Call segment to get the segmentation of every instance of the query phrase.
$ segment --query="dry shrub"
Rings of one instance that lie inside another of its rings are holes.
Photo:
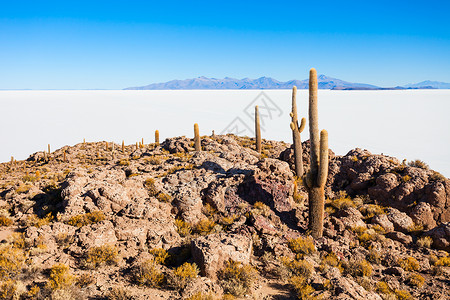
[[[309,298],[311,294],[315,292],[314,288],[311,285],[307,284],[307,280],[305,277],[301,276],[292,276],[289,281],[296,293],[298,298],[301,299],[307,299]]]
[[[199,269],[195,263],[191,264],[186,262],[187,263],[185,263],[174,270],[172,281],[172,284],[175,288],[182,289],[193,279],[196,278],[199,273]]]
[[[360,212],[368,219],[369,219],[375,216],[376,215],[380,215],[385,214],[385,212],[384,208],[378,205],[372,204],[366,204],[368,205],[361,206],[359,209]]]
[[[1,283],[0,284],[0,299],[8,300],[12,300],[17,299],[16,296],[16,284],[15,282],[11,280],[8,280]]]
[[[24,264],[25,259],[26,259],[24,251],[21,249],[11,247],[11,245],[2,245],[0,248],[0,281],[9,278],[14,278],[21,270]]]
[[[161,248],[156,248],[149,251],[154,257],[156,262],[159,264],[166,264],[168,260],[170,255],[169,254],[167,251]]]
[[[184,300],[216,300],[216,298],[211,294],[205,294],[201,292],[197,292],[191,296],[183,299]],[[224,298],[222,298],[222,300],[226,299]],[[232,300],[234,298],[233,296]]]
[[[422,161],[417,159],[418,160],[410,161],[408,164],[408,166],[413,167],[420,168],[426,170],[430,169],[429,168],[429,167],[426,163]]]
[[[96,281],[94,277],[90,274],[88,273],[84,273],[82,274],[76,278],[76,282],[75,283],[77,287],[83,288],[88,286],[92,284]]]
[[[329,205],[338,210],[346,209],[347,208],[356,206],[352,199],[349,197],[345,191],[340,191],[336,197],[334,199],[330,200],[327,201]]]
[[[429,175],[429,180],[432,181],[445,181],[447,178],[443,175],[440,173],[436,171],[433,171],[433,173],[430,177]]]
[[[434,265],[437,266],[441,266],[450,267],[450,256],[445,256],[447,257],[442,257],[440,258],[436,261],[435,261]]]
[[[363,261],[355,261],[351,262],[349,267],[348,270],[351,275],[355,277],[359,277],[364,276],[368,277],[372,275],[373,269],[370,263],[365,260],[361,260]]]
[[[45,217],[41,218],[34,214],[28,217],[26,223],[27,226],[33,226],[39,228],[42,226],[47,225],[51,222],[54,218],[51,213],[48,213]]]
[[[226,263],[223,269],[218,272],[218,277],[223,288],[226,293],[229,293],[235,296],[241,296],[248,292],[253,285],[257,278],[257,271],[252,266],[239,263],[229,259]]]
[[[288,243],[289,248],[295,253],[301,256],[302,255],[306,255],[314,253],[315,251],[314,241],[312,237],[308,236],[310,237],[305,238],[299,237],[298,238],[289,240]]]
[[[155,179],[153,178],[148,178],[144,181],[144,185],[148,191],[149,196],[153,197],[157,195],[159,192],[155,185]]]
[[[102,221],[106,219],[105,215],[100,211],[95,211],[89,213],[78,215],[71,217],[67,223],[68,224],[72,226],[76,226],[76,227],[80,228],[87,225],[97,223]]]
[[[194,229],[196,233],[200,234],[201,235],[206,235],[210,233],[213,229],[215,225],[216,225],[214,221],[207,218],[205,218],[201,220],[196,224]]]
[[[191,227],[190,223],[184,221],[180,219],[176,219],[175,222],[178,234],[182,237],[185,237],[190,235],[192,231],[192,227]]]
[[[270,215],[271,210],[270,207],[263,203],[258,201],[259,202],[254,203],[254,207],[257,211],[257,213],[259,213],[266,217]]]
[[[417,243],[417,245],[421,247],[430,248],[433,242],[433,239],[429,236],[423,236],[418,239],[416,243]]]
[[[298,276],[309,277],[312,273],[314,268],[313,267],[310,263],[305,260],[299,260],[282,257],[281,260],[284,266],[286,266],[291,275],[292,274]]]
[[[118,251],[116,247],[108,245],[102,245],[104,246],[94,247],[89,249],[86,254],[85,259],[85,263],[87,267],[92,268],[96,268],[103,264],[113,265],[117,264],[118,260]]]
[[[388,295],[393,294],[393,291],[387,283],[383,281],[378,281],[377,284],[376,291],[379,293]]]
[[[395,295],[396,295],[398,300],[410,300],[414,299],[408,291],[404,290],[400,290],[396,289],[395,291]]]
[[[114,287],[110,290],[108,291],[106,295],[106,299],[111,300],[130,300],[134,299],[133,297],[128,290],[123,287],[119,286],[120,287]]]
[[[407,283],[412,286],[419,288],[421,288],[425,282],[425,279],[420,274],[416,273],[411,273],[407,278]]]
[[[411,257],[407,257],[398,260],[398,265],[406,271],[417,271],[420,269],[420,265],[418,261],[415,258]]]
[[[149,259],[144,261],[135,268],[134,272],[134,276],[137,283],[141,285],[145,285],[151,287],[156,287],[160,286],[164,279],[164,275],[159,269],[157,261],[154,259]]]
[[[52,266],[50,270],[49,283],[50,288],[53,290],[59,289],[63,289],[67,288],[73,284],[75,280],[74,276],[70,274],[68,265],[62,264],[57,264],[53,266]]]
[[[21,194],[27,193],[32,187],[31,185],[26,185],[28,184],[22,185],[22,184],[18,186],[15,190],[16,193]]]
[[[9,226],[13,224],[12,218],[11,220],[9,217],[5,216],[0,216],[0,227],[5,226]]]
[[[169,194],[163,192],[159,192],[161,193],[158,193],[156,197],[160,202],[164,202],[168,203],[171,202],[172,198]]]

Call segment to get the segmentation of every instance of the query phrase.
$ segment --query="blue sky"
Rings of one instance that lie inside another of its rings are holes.
[[[382,86],[390,86],[429,80],[450,82],[450,1],[208,1],[92,1],[2,1],[0,5],[0,89],[118,89],[157,82],[203,76],[221,78],[228,76],[236,78],[270,76],[282,81],[307,78],[309,68],[315,67],[319,73],[349,81],[370,83]]]

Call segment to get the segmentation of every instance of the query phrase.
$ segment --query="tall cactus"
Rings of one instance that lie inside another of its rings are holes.
[[[301,138],[300,133],[304,130],[306,122],[306,118],[302,118],[300,125],[298,124],[297,107],[296,100],[297,88],[298,87],[294,86],[292,92],[292,110],[290,114],[291,118],[290,128],[291,128],[293,135],[294,154],[295,170],[297,177],[301,178],[304,172],[302,156],[302,151]]]
[[[309,90],[309,118],[310,140],[310,169],[306,177],[306,185],[309,197],[309,228],[314,239],[322,237],[323,230],[324,205],[325,199],[324,188],[326,183],[328,172],[328,134],[326,130],[322,130],[319,138],[317,94],[318,87],[316,70],[313,67],[310,71]]]
[[[260,155],[261,153],[261,136],[260,119],[259,110],[258,106],[255,106],[255,126],[256,144],[256,150]]]
[[[197,123],[195,123],[194,126],[194,137],[195,151],[197,151],[197,152],[201,151],[201,144],[199,132],[199,128]]]
[[[159,141],[159,130],[156,130],[155,133],[155,144],[158,146],[160,142]]]

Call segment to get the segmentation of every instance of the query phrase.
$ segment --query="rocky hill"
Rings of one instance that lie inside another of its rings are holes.
[[[260,157],[253,149],[254,139],[228,135],[202,138],[202,152],[194,152],[192,139],[184,137],[169,138],[161,144],[121,146],[104,142],[79,144],[49,153],[37,152],[24,161],[0,164],[0,299],[325,299],[449,299],[450,249],[450,180],[431,170],[421,161],[406,163],[385,155],[375,155],[366,150],[355,149],[340,157],[329,150],[330,163],[326,189],[326,205],[324,237],[314,241],[307,233],[308,195],[300,179],[293,176],[292,145],[271,141],[263,141],[263,153]],[[303,143],[304,163],[308,167],[309,141]]]

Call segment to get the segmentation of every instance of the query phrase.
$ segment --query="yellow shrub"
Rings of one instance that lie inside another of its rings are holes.
[[[382,281],[379,281],[377,284],[377,289],[376,287],[377,292],[388,295],[393,293],[393,291],[386,282]]]
[[[33,226],[39,228],[45,225],[47,225],[54,219],[51,213],[48,213],[45,217],[41,218],[34,214],[28,217],[27,220],[27,226]]]
[[[9,226],[13,224],[13,221],[8,217],[4,216],[0,216],[0,226]]]
[[[72,226],[76,226],[76,227],[80,228],[87,225],[103,221],[106,218],[102,211],[95,211],[89,213],[78,215],[71,217],[67,223],[68,224]]]
[[[77,286],[81,288],[86,287],[94,283],[95,282],[95,278],[90,274],[88,273],[84,273],[82,274],[76,278],[76,283],[75,281],[76,286]]]
[[[147,178],[144,182],[144,186],[147,188],[149,196],[153,197],[157,195],[159,192],[155,185],[155,179],[153,178]]]
[[[337,256],[332,252],[327,255],[322,259],[322,263],[333,267],[338,267],[339,265],[339,260]]]
[[[406,271],[418,271],[420,268],[419,262],[414,258],[412,257],[405,257],[407,258],[399,259],[398,262],[399,266],[405,270]]]
[[[359,261],[351,263],[350,266],[349,270],[352,275],[356,277],[365,276],[367,277],[372,275],[373,269],[370,263],[365,260],[361,260],[363,261]]]
[[[11,278],[18,274],[21,270],[25,260],[26,259],[24,251],[22,249],[14,248],[9,245],[2,245],[0,248],[0,280],[7,278]]]
[[[142,262],[135,270],[134,275],[136,280],[138,284],[147,286],[154,287],[160,286],[164,278],[163,273],[159,270],[157,261],[154,259],[150,259]]]
[[[175,226],[176,224],[178,234],[182,237],[188,236],[191,234],[192,230],[191,225],[187,222],[184,221],[180,219],[176,219],[175,222]]]
[[[109,265],[117,264],[118,260],[118,251],[116,247],[108,245],[102,245],[104,246],[94,247],[88,250],[86,256],[85,261],[87,266],[91,268],[95,268],[105,263]]]
[[[191,279],[196,278],[199,273],[199,269],[195,263],[191,264],[186,262],[182,265],[174,270],[174,278],[173,283],[176,288],[180,288],[181,289],[185,287],[189,282]]]
[[[315,252],[314,240],[310,237],[305,238],[299,237],[298,238],[289,240],[288,243],[289,248],[294,252],[294,253],[303,255],[303,254],[307,255],[312,253]]]
[[[11,280],[8,280],[0,284],[0,299],[8,300],[12,300],[17,298],[15,296],[16,294],[16,284],[15,282]]]
[[[120,160],[118,163],[120,166],[129,166],[130,164],[129,160],[125,159]]]
[[[415,287],[420,288],[422,287],[425,281],[424,276],[423,278],[420,274],[414,273],[413,273],[409,275],[407,279],[408,284]]]
[[[395,291],[395,295],[396,295],[398,300],[410,300],[414,299],[408,291],[404,290],[400,290],[396,289]]]
[[[33,285],[29,290],[27,293],[27,298],[25,299],[41,299],[39,298],[40,294],[40,290],[39,286],[35,285]]]
[[[373,204],[369,204],[367,205],[361,206],[359,210],[366,218],[371,218],[375,216],[376,215],[380,215],[385,214],[385,212],[384,208],[378,205]]]
[[[304,260],[288,260],[284,259],[283,263],[289,270],[292,274],[305,277],[309,277],[312,273],[313,269],[313,266],[308,262]]]
[[[253,285],[257,278],[257,272],[254,268],[249,265],[244,265],[229,259],[226,263],[223,269],[219,271],[218,276],[220,280],[225,292],[231,294],[235,296],[241,296],[249,291]]]
[[[311,294],[315,292],[314,288],[308,284],[307,283],[306,278],[302,276],[292,276],[289,281],[296,293],[299,299],[308,299]]]
[[[448,257],[442,257],[437,260],[434,264],[436,266],[443,266],[450,267],[450,256],[446,256]]]
[[[70,274],[68,266],[63,264],[56,264],[50,269],[49,284],[52,290],[61,289],[63,289],[68,287],[73,284],[74,280],[74,276]]]
[[[16,188],[15,192],[19,194],[26,193],[33,187],[30,185],[23,185],[21,184],[20,186]]]
[[[161,248],[156,248],[149,251],[154,257],[156,262],[159,264],[165,264],[170,255],[169,254],[167,251]]]
[[[424,237],[420,237],[417,241],[417,245],[421,247],[423,247],[430,248],[433,242],[433,239],[429,236],[422,236]]]
[[[213,300],[217,299],[212,295],[210,294],[205,294],[201,292],[198,292],[189,297],[183,299],[186,300]],[[221,299],[224,300],[224,298]]]
[[[205,218],[201,220],[195,225],[195,232],[199,233],[201,235],[206,235],[210,233],[216,224],[215,223],[215,222],[207,218]]]
[[[23,233],[14,232],[9,238],[11,243],[14,248],[20,249],[24,249],[27,245],[27,244],[25,240],[24,235]]]
[[[171,202],[172,198],[169,194],[161,192],[158,194],[157,194],[156,198],[161,202],[167,202],[165,203]]]
[[[355,203],[353,201],[347,194],[345,191],[340,191],[335,199],[329,200],[328,201],[329,204],[333,207],[339,210],[344,209],[350,207],[355,207]]]
[[[121,286],[117,287],[114,287],[106,293],[106,299],[111,300],[125,300],[134,299],[128,290]]]
[[[260,212],[263,216],[269,216],[271,211],[270,207],[263,203],[258,201],[259,202],[254,203],[254,208]]]

